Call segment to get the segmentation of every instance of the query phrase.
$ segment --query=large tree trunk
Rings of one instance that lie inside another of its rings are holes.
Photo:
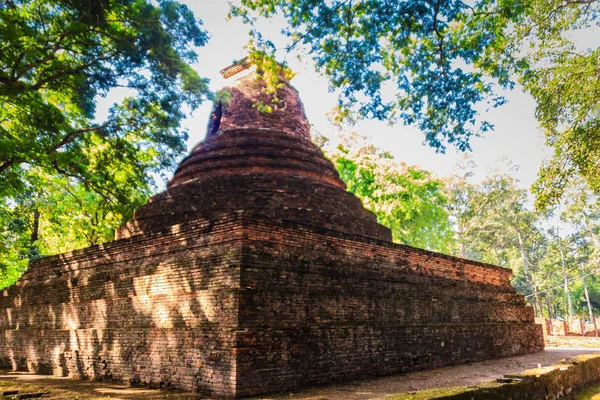
[[[537,286],[535,289],[535,295],[536,301],[538,305],[539,311],[539,316],[537,317],[544,319],[543,311],[543,307],[540,296],[539,297]]]

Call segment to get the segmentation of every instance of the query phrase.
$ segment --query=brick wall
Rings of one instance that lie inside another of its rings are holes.
[[[541,326],[535,325],[533,311],[509,284],[510,270],[380,241],[291,224],[281,225],[255,219],[246,223],[241,279],[243,288],[240,305],[237,370],[241,377],[238,382],[238,393],[248,395],[334,381],[418,370],[539,351],[544,347]]]
[[[29,270],[17,283],[0,294],[0,365],[14,369],[91,379],[114,379],[228,395],[235,391],[235,361],[232,349],[236,335],[240,265],[240,226],[235,215],[218,221],[198,221],[157,234],[119,241],[41,260],[32,264]]]
[[[279,222],[238,212],[216,221],[199,221],[177,225],[167,231],[132,238],[38,261],[18,283],[3,292],[0,298],[0,362],[4,367],[96,379],[114,379],[194,390],[216,395],[241,396],[296,388],[306,385],[417,370],[535,351],[542,349],[541,327],[533,324],[533,312],[509,284],[510,270],[326,229],[289,222]]]
[[[262,90],[264,86],[255,72],[251,73],[237,80],[234,85],[221,89],[230,93],[229,100],[221,104],[221,115],[217,130],[214,125],[209,124],[207,136],[217,135],[223,132],[240,129],[258,129],[266,132],[271,131],[283,132],[292,138],[310,140],[310,125],[304,113],[304,109],[297,90],[286,82],[277,92],[274,96],[267,94]],[[257,102],[262,102],[265,106],[272,107],[272,112],[267,113],[259,111]],[[275,96],[278,101],[273,102]]]

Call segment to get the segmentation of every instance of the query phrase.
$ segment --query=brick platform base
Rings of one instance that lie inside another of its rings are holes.
[[[295,224],[284,224],[236,213],[215,222],[202,221],[174,226],[167,232],[127,239],[39,261],[32,266],[27,274],[0,297],[0,366],[91,379],[115,379],[195,390],[215,395],[236,397],[290,389],[308,385],[417,370],[536,351],[543,348],[541,326],[533,324],[533,312],[509,284],[509,270],[376,240]]]

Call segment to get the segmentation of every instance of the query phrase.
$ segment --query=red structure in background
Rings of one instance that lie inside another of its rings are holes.
[[[94,379],[113,379],[193,390],[220,396],[241,397],[317,384],[431,368],[538,351],[543,348],[542,328],[534,323],[533,311],[510,285],[507,269],[391,243],[391,234],[345,187],[333,166],[310,140],[309,127],[297,91],[288,84],[279,90],[272,114],[259,112],[254,106],[257,100],[270,101],[263,91],[259,73],[251,72],[226,89],[231,95],[228,101],[215,105],[206,137],[179,166],[166,191],[151,198],[118,233],[116,241],[34,262],[27,273],[0,296],[0,364],[5,367]]]

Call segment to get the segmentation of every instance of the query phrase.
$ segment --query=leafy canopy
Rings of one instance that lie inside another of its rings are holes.
[[[452,234],[446,209],[447,201],[444,191],[443,182],[434,176],[428,171],[396,161],[392,156],[369,144],[365,138],[354,133],[342,134],[342,141],[335,150],[325,151],[327,155],[335,165],[348,190],[361,199],[365,207],[376,214],[380,223],[391,229],[394,241],[413,246],[447,253],[451,251]]]
[[[176,158],[185,148],[187,133],[181,126],[181,120],[210,95],[206,79],[201,78],[189,65],[197,60],[195,48],[207,43],[207,35],[201,28],[201,23],[186,6],[169,0],[8,0],[0,2],[0,157],[0,261],[1,286],[11,283],[26,269],[28,261],[42,255],[62,252],[108,240],[112,237],[114,229],[130,217],[135,207],[143,203],[153,187],[152,176],[172,166]],[[105,116],[96,111],[96,100],[117,89],[126,97],[113,105]]]
[[[538,179],[533,188],[539,208],[554,206],[565,197],[570,182],[582,176],[593,192],[600,193],[600,42],[597,35],[600,24],[600,2],[596,0],[552,0],[533,2],[528,15],[528,20],[518,32],[521,38],[528,40],[532,48],[528,56],[530,67],[521,77],[521,82],[536,101],[536,116],[545,135],[547,144],[553,149],[553,155],[541,168]]]
[[[189,9],[173,1],[161,0],[156,6],[145,0],[114,1],[70,0],[23,0],[0,3],[0,92],[0,193],[23,192],[28,169],[36,167],[46,172],[75,179],[114,202],[124,202],[129,196],[128,191],[147,184],[149,173],[171,165],[175,157],[184,147],[185,133],[179,126],[184,114],[183,106],[195,108],[208,95],[207,83],[187,64],[196,60],[194,47],[206,44],[207,36]],[[129,96],[111,108],[106,119],[97,120],[96,99],[116,88],[127,88]]]
[[[534,189],[539,209],[555,205],[564,194],[567,183],[578,175],[584,177],[593,191],[600,193],[600,88],[598,73],[600,66],[600,44],[597,39],[600,22],[600,2],[596,0],[447,0],[406,1],[384,0],[241,0],[240,5],[232,7],[231,13],[252,24],[260,18],[282,17],[287,23],[283,32],[287,37],[285,51],[298,50],[300,57],[311,55],[317,69],[328,76],[331,88],[340,92],[340,119],[354,115],[414,125],[421,129],[428,144],[442,152],[449,143],[461,150],[469,150],[471,138],[493,127],[478,115],[485,105],[495,107],[505,102],[498,89],[511,88],[518,81],[537,103],[536,116],[555,155],[543,165]],[[254,46],[269,55],[275,54],[275,46],[253,28]],[[585,35],[596,38],[581,47],[581,39]]]
[[[367,0],[359,1],[337,0],[326,2],[310,0],[241,0],[241,6],[232,6],[232,15],[241,16],[250,24],[260,16],[268,18],[280,13],[288,23],[283,32],[289,39],[287,50],[299,47],[313,57],[317,69],[325,73],[330,80],[331,88],[341,91],[340,104],[342,117],[352,109],[364,117],[415,124],[425,133],[428,144],[443,152],[448,142],[463,150],[470,149],[469,141],[472,136],[490,129],[490,124],[477,118],[477,105],[484,101],[495,107],[505,100],[493,93],[494,81],[503,86],[511,86],[509,66],[515,61],[503,51],[510,45],[506,32],[509,22],[515,20],[523,8],[517,1],[506,0],[499,2],[484,0],[471,5],[459,0],[441,1],[417,1]],[[254,32],[256,47],[272,53],[274,48],[271,42],[263,40],[259,32]]]

